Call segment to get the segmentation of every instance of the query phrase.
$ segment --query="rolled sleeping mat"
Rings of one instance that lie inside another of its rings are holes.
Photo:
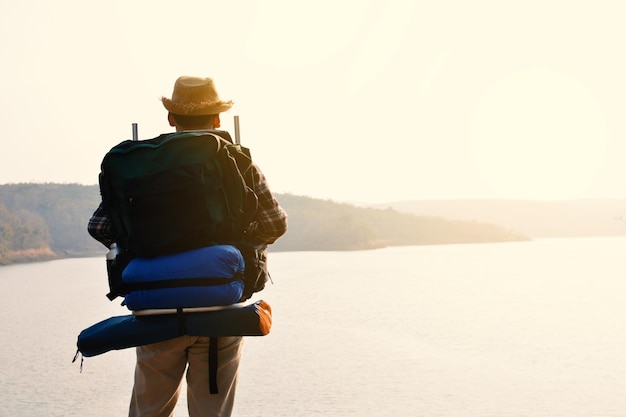
[[[187,312],[179,309],[178,313],[170,314],[128,315],[111,317],[95,324],[85,329],[79,334],[77,344],[78,351],[75,360],[79,352],[85,357],[96,356],[111,350],[119,350],[163,341],[184,335],[213,337],[236,336],[263,336],[268,334],[271,328],[272,321],[271,308],[267,302],[260,300],[252,304],[227,306],[213,311],[199,312]]]
[[[239,250],[231,245],[214,245],[180,253],[152,258],[134,258],[125,268],[122,274],[124,284],[132,286],[157,285],[161,282],[170,282],[173,286],[165,288],[139,289],[133,290],[125,296],[125,305],[131,310],[162,309],[180,307],[188,308],[193,307],[216,306],[230,305],[241,301],[244,286],[242,278],[245,266],[243,258]],[[180,281],[181,287],[174,286]]]

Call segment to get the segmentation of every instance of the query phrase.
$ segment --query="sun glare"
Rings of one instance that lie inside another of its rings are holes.
[[[496,83],[482,98],[478,104],[474,116],[472,130],[472,141],[475,164],[486,183],[503,198],[551,200],[574,198],[581,194],[602,168],[605,149],[606,135],[602,110],[587,89],[575,79],[564,73],[537,70],[516,73]]]
[[[246,52],[253,61],[270,67],[283,68],[297,68],[316,64],[329,58],[352,40],[366,11],[366,7],[355,7],[350,3],[323,0],[309,4],[284,0],[274,0],[270,2],[264,2],[263,7],[258,10],[254,23],[250,29],[250,34]],[[330,9],[334,10],[332,14],[326,13]],[[323,20],[324,26],[319,25]]]

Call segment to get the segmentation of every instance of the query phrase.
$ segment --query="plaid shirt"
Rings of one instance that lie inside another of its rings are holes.
[[[248,238],[252,243],[258,243],[271,244],[286,232],[287,228],[287,214],[279,204],[270,191],[267,181],[265,177],[256,165],[252,165],[255,184],[254,185],[254,190],[258,198],[258,208],[254,224]],[[116,235],[112,221],[102,203],[101,202],[90,219],[88,225],[88,232],[92,237],[108,247],[113,243]]]

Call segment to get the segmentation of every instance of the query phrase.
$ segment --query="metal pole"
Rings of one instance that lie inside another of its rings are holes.
[[[132,123],[132,140],[134,141],[138,141],[138,124],[136,123]]]
[[[234,120],[235,140],[235,144],[240,144],[240,133],[239,120],[239,116],[237,115],[235,117],[234,115]]]

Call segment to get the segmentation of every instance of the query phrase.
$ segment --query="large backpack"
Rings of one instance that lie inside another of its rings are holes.
[[[246,263],[246,281],[254,280],[263,282],[246,283],[246,297],[263,288],[268,271],[258,271],[259,267],[265,268],[265,248],[252,247],[245,243],[245,236],[256,214],[257,200],[253,190],[252,162],[247,148],[230,143],[228,132],[216,131],[198,131],[166,134],[150,140],[134,141],[127,140],[112,148],[103,158],[99,180],[103,204],[110,216],[116,233],[115,239],[121,251],[119,269],[133,257],[147,258],[178,253],[216,244],[233,244],[239,247]],[[121,279],[110,277],[110,300],[125,293],[121,286]]]
[[[200,132],[184,132],[163,135],[153,139],[140,141],[125,141],[112,148],[105,156],[101,165],[100,186],[104,207],[110,215],[117,233],[116,240],[119,246],[137,256],[150,257],[181,252],[212,244],[241,241],[256,213],[256,196],[244,178],[251,174],[250,167],[252,163],[248,153],[241,146],[230,143],[214,133]]]

